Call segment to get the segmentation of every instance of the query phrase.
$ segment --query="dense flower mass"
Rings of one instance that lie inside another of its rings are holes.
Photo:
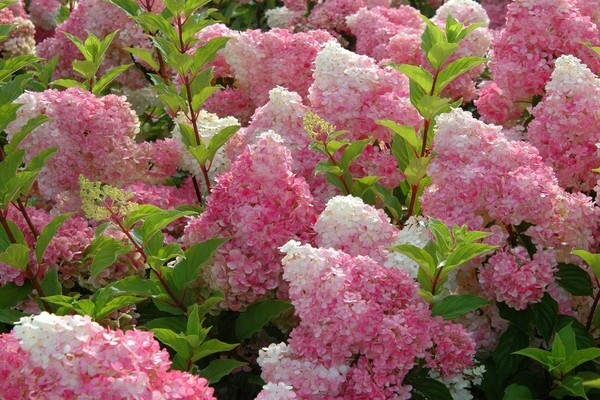
[[[600,0],[169,0],[6,0],[0,9],[0,399],[215,400],[379,400],[598,397],[587,380],[600,376],[597,345],[600,335]],[[583,353],[585,365],[572,364]]]
[[[600,141],[600,114],[595,110],[600,102],[600,81],[579,59],[569,55],[557,58],[551,79],[546,86],[546,96],[533,110],[534,119],[528,127],[528,137],[531,143],[538,148],[546,163],[552,167],[562,187],[589,192],[596,185],[597,175],[591,170],[600,165],[600,153],[597,146]]]
[[[326,399],[360,398],[366,396],[373,399],[410,399],[409,388],[402,385],[402,379],[415,364],[415,358],[427,358],[431,367],[448,376],[456,375],[472,364],[475,344],[461,325],[443,322],[438,318],[432,318],[426,304],[417,294],[417,285],[403,270],[381,267],[369,257],[359,256],[354,257],[337,250],[313,247],[290,241],[281,249],[287,254],[283,260],[284,278],[290,285],[289,294],[301,323],[290,334],[289,344],[272,345],[262,350],[259,356],[263,379],[272,384],[266,387],[261,398],[272,399],[278,391],[294,391],[299,398]],[[286,388],[272,385],[282,383],[292,388]],[[436,331],[446,333],[433,336]]]
[[[596,43],[600,40],[600,32],[597,25],[592,22],[589,16],[582,14],[579,8],[574,6],[575,0],[515,0],[508,7],[505,26],[500,33],[493,46],[493,53],[489,66],[493,79],[492,83],[487,83],[482,89],[481,97],[476,102],[479,112],[486,121],[505,125],[518,118],[527,105],[531,104],[533,96],[542,95],[545,85],[550,78],[556,59],[565,54],[572,54],[579,58],[593,71],[600,72],[600,59],[584,45],[585,42]]]
[[[114,184],[121,184],[139,177],[147,167],[137,159],[143,154],[134,139],[139,130],[138,118],[124,98],[112,95],[99,98],[79,88],[71,88],[64,91],[48,90],[41,92],[26,92],[17,101],[24,105],[19,109],[17,119],[7,128],[9,140],[29,119],[43,115],[53,119],[35,130],[22,142],[21,147],[26,150],[26,160],[30,159],[43,150],[54,147],[58,148],[57,152],[46,164],[38,179],[39,195],[48,200],[55,200],[60,193],[77,191],[79,174],[89,179]],[[73,109],[77,109],[78,117],[73,119]]]
[[[191,221],[185,229],[184,242],[189,245],[216,237],[230,237],[229,241],[218,250],[212,264],[203,269],[202,280],[210,287],[224,292],[229,308],[238,309],[276,291],[281,284],[281,255],[277,248],[291,239],[308,240],[316,217],[307,183],[292,174],[290,152],[268,131],[256,144],[247,148],[232,165],[229,171],[215,178],[217,182],[208,198],[205,212]],[[285,292],[278,295],[285,297]]]
[[[151,333],[134,330],[125,332],[105,329],[85,316],[68,316],[60,317],[44,312],[37,316],[22,318],[11,333],[0,335],[0,378],[0,390],[5,397],[14,399],[35,397],[42,399],[91,399],[95,398],[112,399],[170,399],[213,400],[213,389],[209,387],[205,379],[177,371],[169,371],[170,363],[168,353],[161,349]]]
[[[552,169],[544,163],[537,149],[525,142],[510,140],[503,135],[501,127],[485,124],[474,119],[471,114],[461,110],[456,110],[438,117],[434,147],[435,156],[432,160],[428,170],[433,182],[426,190],[422,198],[424,211],[429,215],[443,220],[447,223],[466,224],[474,230],[495,224],[506,230],[511,226],[516,227],[525,222],[532,225],[527,232],[537,244],[568,249],[572,247],[589,248],[594,242],[594,234],[598,228],[598,211],[593,205],[591,199],[581,194],[570,194],[560,187]]]

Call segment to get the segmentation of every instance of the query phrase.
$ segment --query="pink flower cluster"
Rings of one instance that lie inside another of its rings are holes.
[[[328,42],[316,58],[316,68],[313,75],[314,81],[309,90],[308,98],[312,108],[317,115],[341,129],[348,131],[347,138],[353,140],[370,137],[386,143],[391,143],[391,135],[388,129],[376,124],[380,119],[390,119],[402,124],[420,128],[421,118],[408,99],[408,79],[393,68],[379,68],[373,59],[353,53],[344,49],[336,42]]]
[[[5,58],[7,58],[24,55],[35,55],[35,28],[33,24],[28,18],[23,9],[23,5],[20,1],[9,8],[4,8],[0,10],[0,24],[9,24],[14,25],[7,38],[0,42],[0,50]]]
[[[0,334],[0,391],[5,398],[15,399],[34,398],[47,400],[56,399],[105,399],[114,400],[137,399],[152,400],[161,399],[214,400],[213,391],[205,379],[180,371],[169,371],[170,363],[168,352],[161,349],[151,333],[134,330],[126,331],[105,329],[86,316],[57,316],[44,312],[34,317],[23,317],[10,334]]]
[[[600,141],[600,113],[596,112],[600,101],[600,79],[576,58],[569,55],[557,58],[551,79],[546,86],[546,96],[531,112],[535,118],[528,126],[528,136],[530,143],[537,147],[545,162],[553,168],[562,187],[588,192],[592,191],[599,176],[591,170],[600,166],[600,152],[597,146]]]
[[[505,302],[508,306],[517,310],[523,310],[530,304],[539,302],[548,288],[554,281],[554,273],[556,269],[556,254],[552,251],[539,249],[531,260],[525,248],[519,247],[500,251],[493,255],[479,270],[479,281],[485,295],[491,300]]]
[[[39,176],[37,183],[40,195],[47,200],[56,200],[57,196],[65,192],[73,192],[78,190],[78,176],[82,175],[91,180],[117,185],[133,180],[139,176],[143,176],[147,167],[144,153],[134,140],[139,130],[138,118],[124,98],[112,95],[99,98],[79,88],[71,88],[64,91],[48,90],[41,92],[25,92],[17,101],[23,105],[18,112],[17,119],[10,124],[7,129],[9,142],[12,137],[29,119],[43,115],[53,118],[34,130],[19,146],[26,150],[26,160],[30,159],[42,150],[57,146],[58,151],[49,159]]]
[[[458,109],[437,117],[436,135],[434,141],[434,155],[428,168],[428,174],[432,179],[432,185],[428,187],[422,197],[423,210],[426,215],[441,219],[448,224],[466,224],[472,229],[481,229],[493,222],[505,230],[525,222],[533,225],[527,231],[535,243],[569,252],[573,247],[587,249],[594,243],[594,234],[598,229],[599,212],[593,205],[591,199],[581,194],[570,194],[560,187],[551,168],[545,165],[537,150],[526,142],[508,140],[501,131],[501,127],[485,124],[474,119],[468,112]]]
[[[266,32],[251,30],[239,33],[230,30],[223,25],[219,24],[208,28],[199,34],[200,44],[206,43],[210,39],[217,37],[231,37],[224,50],[221,50],[212,64],[215,68],[215,75],[221,79],[234,79],[234,85],[212,96],[206,106],[208,111],[214,112],[223,117],[232,115],[240,119],[243,123],[248,121],[254,109],[263,105],[268,101],[269,91],[277,86],[282,86],[305,97],[312,82],[315,56],[332,37],[325,31],[316,30],[305,33],[293,33],[285,29],[276,29]]]
[[[202,279],[210,288],[223,291],[229,308],[236,310],[274,292],[281,285],[281,254],[277,248],[291,239],[308,240],[316,215],[312,205],[312,198],[305,180],[294,176],[291,170],[291,159],[289,151],[273,137],[271,132],[244,151],[232,165],[229,171],[217,177],[216,184],[207,200],[206,209],[199,217],[192,219],[186,228],[183,240],[186,246],[216,237],[227,237],[232,238],[218,249],[211,264],[203,269]],[[279,296],[286,296],[280,289]]]
[[[85,219],[79,216],[72,216],[60,227],[46,249],[42,262],[38,265],[33,255],[30,261],[31,268],[38,279],[42,279],[46,274],[49,268],[57,268],[61,276],[70,274],[69,270],[80,261],[85,247],[90,243],[93,236],[93,230]],[[16,207],[10,206],[6,218],[15,224],[23,232],[26,243],[32,250],[36,244],[36,239],[23,214]],[[32,207],[26,207],[26,211],[30,221],[37,234],[52,220],[52,216],[45,210]],[[0,263],[0,284],[11,282],[21,286],[25,279],[24,273],[6,264]]]
[[[300,399],[356,399],[360,398],[379,399],[410,399],[410,386],[403,385],[404,376],[414,367],[416,358],[426,359],[429,366],[445,375],[456,375],[471,365],[476,345],[460,325],[444,322],[438,317],[432,319],[427,303],[417,295],[417,283],[402,270],[382,267],[369,257],[349,255],[340,251],[313,247],[290,240],[282,249],[286,254],[284,260],[284,278],[290,285],[290,297],[301,322],[290,334],[289,344],[272,345],[260,352],[258,361],[262,368],[262,378],[269,383],[259,399],[278,399],[274,393],[284,390],[294,392]]]
[[[576,0],[515,0],[509,5],[505,26],[493,46],[493,53],[489,67],[494,80],[483,87],[480,97],[476,102],[479,112],[486,122],[501,124],[509,124],[520,117],[521,113],[532,101],[534,95],[543,95],[545,86],[549,79],[556,59],[565,54],[572,54],[584,62],[595,73],[600,72],[600,58],[592,51],[585,46],[583,42],[600,43],[600,31],[594,23],[575,6]]]

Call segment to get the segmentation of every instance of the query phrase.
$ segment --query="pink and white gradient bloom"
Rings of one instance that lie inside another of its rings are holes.
[[[217,177],[216,182],[207,200],[205,212],[190,221],[183,237],[184,244],[189,245],[217,237],[231,237],[228,241],[217,250],[212,262],[203,269],[201,280],[212,289],[224,291],[226,300],[225,305],[234,310],[238,310],[262,298],[275,295],[286,298],[285,288],[281,286],[281,254],[277,248],[291,239],[309,240],[316,217],[308,186],[302,178],[295,177],[292,172],[290,152],[270,133],[243,152],[232,165],[229,171]]]
[[[554,251],[538,249],[537,253],[530,259],[525,249],[520,247],[500,251],[492,256],[479,270],[479,281],[484,293],[492,300],[504,302],[510,307],[519,310],[524,310],[528,305],[539,302],[548,288],[554,281],[554,273],[556,269],[556,255]]]
[[[179,371],[169,371],[170,363],[168,352],[160,348],[152,333],[135,330],[126,331],[105,329],[86,316],[57,316],[44,312],[34,317],[23,317],[10,334],[0,334],[0,392],[7,398],[15,399],[28,398],[73,400],[78,399],[166,399],[214,400],[213,391],[205,379]]]
[[[139,121],[137,116],[123,97],[109,95],[99,98],[82,89],[74,87],[61,91],[51,89],[43,92],[26,92],[16,100],[23,105],[17,112],[17,119],[7,127],[8,141],[29,119],[43,115],[53,118],[30,133],[19,146],[26,151],[25,161],[29,160],[41,151],[55,146],[59,150],[48,160],[38,177],[37,184],[41,196],[47,200],[56,200],[57,196],[65,192],[72,193],[77,192],[79,187],[78,180],[80,174],[93,181],[99,181],[117,186],[143,176],[148,166],[146,156],[134,139],[139,131]]]
[[[588,192],[593,190],[599,175],[591,170],[600,166],[600,152],[597,146],[600,142],[600,113],[596,110],[600,100],[600,79],[574,56],[566,55],[557,59],[551,79],[546,86],[546,96],[531,112],[535,118],[528,126],[528,137],[531,143],[538,148],[545,162],[553,168],[560,184],[565,188]]]
[[[291,332],[288,344],[271,345],[260,352],[258,361],[262,368],[262,378],[271,385],[260,395],[267,399],[273,399],[274,384],[285,385],[285,395],[290,399],[292,390],[298,398],[317,399],[353,399],[358,398],[381,399],[410,399],[410,387],[402,385],[404,377],[415,364],[415,358],[431,357],[427,351],[435,351],[435,345],[442,349],[439,355],[451,367],[442,373],[452,375],[472,365],[475,344],[462,327],[449,323],[446,332],[453,332],[451,337],[439,340],[433,337],[435,331],[442,330],[443,323],[440,317],[432,318],[426,302],[417,295],[418,284],[403,271],[382,267],[369,257],[353,256],[337,250],[314,247],[290,240],[281,250],[287,254],[283,260],[285,280],[289,282],[289,295],[301,324]]]
[[[596,25],[574,5],[575,0],[514,0],[508,7],[506,25],[494,42],[493,52],[489,66],[494,82],[484,86],[480,97],[476,102],[480,114],[485,122],[507,125],[512,124],[531,103],[533,96],[544,94],[544,87],[550,78],[556,59],[565,54],[572,54],[581,60],[595,73],[600,72],[600,58],[591,50],[585,46],[584,42],[596,43],[600,42],[600,31]]]

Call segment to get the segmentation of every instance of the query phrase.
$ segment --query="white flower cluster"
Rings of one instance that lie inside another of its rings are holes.
[[[314,227],[317,234],[316,241],[319,247],[330,248],[341,250],[353,256],[361,255],[369,256],[376,261],[383,261],[388,253],[387,249],[393,242],[397,234],[397,229],[392,225],[384,212],[364,203],[362,199],[350,195],[348,196],[336,196],[329,200],[324,211],[320,215]]]
[[[291,10],[284,6],[282,7],[275,8],[266,11],[267,23],[270,28],[284,28],[288,27],[293,24],[295,20],[302,17],[303,13],[302,11],[297,11]]]
[[[469,390],[472,386],[481,384],[483,375],[486,370],[484,365],[478,365],[464,370],[462,375],[458,375],[454,377],[441,379],[439,373],[435,371],[430,371],[429,376],[434,379],[439,379],[447,386],[452,396],[453,400],[472,400],[473,396]]]
[[[555,60],[555,67],[551,79],[546,86],[546,92],[553,92],[553,95],[560,94],[564,96],[570,96],[574,95],[574,91],[584,86],[595,87],[600,87],[600,82],[585,64],[582,63],[579,59],[572,55],[564,55]],[[589,92],[592,93],[591,89]]]
[[[69,318],[60,317],[43,311],[40,315],[29,317],[22,317],[13,330],[15,337],[21,340],[21,347],[30,354],[31,359],[42,368],[46,368],[52,362],[66,358],[75,350],[86,342],[88,337],[103,330],[99,324],[92,322],[89,316],[75,315]]]

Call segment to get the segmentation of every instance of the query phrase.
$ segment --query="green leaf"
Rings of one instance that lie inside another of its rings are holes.
[[[526,347],[529,343],[528,335],[523,332],[516,325],[511,325],[501,336],[497,347],[492,355],[493,360],[497,368],[497,374],[502,380],[516,371],[523,357],[512,353],[518,351]]]
[[[384,126],[391,130],[394,134],[407,142],[411,147],[415,151],[419,150],[421,143],[414,128],[411,126],[405,125],[401,125],[391,120],[381,120],[376,123],[383,126]]]
[[[154,71],[158,71],[160,67],[158,61],[154,58],[154,54],[148,50],[137,48],[130,48],[128,47],[124,49],[129,52],[135,57],[148,64]]]
[[[78,73],[87,80],[88,80],[94,77],[100,65],[96,65],[93,61],[85,60],[74,60],[73,63],[73,70]]]
[[[58,79],[52,82],[51,81],[51,85],[56,86],[67,88],[74,87],[78,87],[85,88],[85,85],[80,82],[73,79]]]
[[[567,376],[557,383],[560,387],[565,389],[570,395],[583,398],[588,399],[583,383],[583,378],[576,376]]]
[[[188,335],[196,335],[196,336],[200,335],[200,331],[202,330],[202,322],[199,315],[198,310],[198,305],[194,304],[188,311],[188,319],[187,324],[186,331]]]
[[[198,348],[194,349],[192,361],[195,362],[209,355],[217,353],[226,352],[232,350],[238,346],[238,344],[228,344],[216,339],[212,339],[202,343]]]
[[[433,234],[435,238],[436,243],[439,249],[441,254],[446,254],[450,250],[453,245],[453,239],[449,229],[442,221],[433,218],[429,218],[428,228]]]
[[[20,318],[25,317],[28,315],[18,310],[6,309],[0,309],[0,323],[10,324],[14,324],[20,320]]]
[[[371,139],[367,138],[362,140],[356,141],[351,143],[344,149],[341,157],[339,163],[339,168],[344,171],[348,169],[353,162],[363,153],[365,149],[370,143]]]
[[[103,236],[95,239],[90,246],[89,250],[93,256],[93,259],[90,268],[90,272],[94,278],[104,270],[113,264],[121,255],[129,253],[132,250],[131,247],[118,240]]]
[[[209,152],[210,156],[209,160],[212,162],[216,153],[240,128],[237,124],[232,126],[228,126],[222,129],[212,137],[210,139],[207,147]]]
[[[589,274],[579,266],[572,264],[559,263],[557,272],[555,274],[557,284],[575,296],[591,296],[593,293],[593,285]]]
[[[535,400],[529,388],[525,386],[517,384],[511,384],[505,389],[504,394],[503,400]]]
[[[168,329],[160,328],[151,329],[155,336],[155,337],[168,347],[170,347],[176,351],[178,355],[185,359],[189,359],[191,355],[191,347],[189,343],[182,334],[178,334]]]
[[[35,254],[37,262],[41,263],[46,250],[49,244],[58,230],[66,221],[70,216],[74,214],[73,212],[70,213],[62,214],[56,217],[48,224],[44,227],[37,238],[37,242],[35,248]]]
[[[430,72],[426,70],[422,67],[408,64],[403,64],[401,65],[394,65],[395,70],[396,69],[405,75],[415,83],[426,93],[430,93],[432,89],[433,83],[433,77]]]
[[[134,17],[136,16],[142,11],[141,8],[136,1],[132,0],[110,0],[113,4],[122,9],[130,16]]]
[[[183,217],[196,214],[190,211],[166,210],[161,210],[161,212],[146,217],[141,227],[137,230],[141,236],[144,243],[148,241],[158,232],[174,221]]]
[[[229,239],[226,238],[214,238],[201,243],[195,244],[185,251],[185,258],[175,265],[172,276],[175,286],[181,291],[188,284],[196,280],[198,276],[199,269],[207,263],[212,257],[215,251],[224,243]]]
[[[424,400],[452,400],[452,396],[449,391],[447,387],[441,382],[437,380],[428,378],[421,378],[410,381],[410,385],[413,387],[412,392],[412,398],[416,400],[420,398]]]
[[[432,316],[441,316],[446,320],[452,320],[457,319],[470,312],[479,308],[490,304],[488,301],[478,296],[466,294],[464,295],[451,295],[446,297],[441,300],[434,303],[432,309]]]
[[[417,158],[413,158],[409,163],[404,172],[406,179],[410,185],[417,186],[420,182],[422,178],[426,176],[427,171],[427,167],[430,161],[430,157],[421,157]]]
[[[559,368],[563,374],[567,374],[575,368],[584,363],[590,361],[594,360],[600,357],[600,348],[592,348],[588,348],[574,351],[573,353],[567,355],[567,359],[560,364]]]
[[[92,92],[97,95],[100,95],[108,86],[111,82],[133,65],[134,64],[127,64],[115,67],[114,67],[108,72],[99,79],[94,86]]]
[[[25,271],[29,261],[29,250],[28,246],[21,244],[10,244],[3,253],[0,253],[0,262],[7,264],[21,271]]]
[[[600,279],[600,254],[593,254],[584,250],[575,250],[571,253],[581,258],[591,267],[594,274],[596,278]]]
[[[21,301],[27,299],[32,290],[31,284],[29,282],[25,282],[22,286],[18,286],[12,283],[8,283],[0,287],[0,309],[10,308],[14,306]]]
[[[237,337],[241,340],[247,340],[262,329],[264,325],[288,311],[293,307],[290,303],[278,300],[263,300],[248,307],[247,310],[241,313],[235,324],[235,329]]]
[[[444,32],[439,28],[430,20],[422,15],[422,19],[426,22],[426,28],[421,37],[421,47],[426,55],[436,43],[443,42],[445,38]]]
[[[471,69],[484,63],[487,59],[479,57],[462,57],[452,62],[445,67],[444,70],[439,73],[435,89],[434,94],[438,94],[457,77],[463,74]]]
[[[410,258],[414,261],[426,271],[431,277],[435,274],[437,266],[436,262],[430,254],[425,250],[413,245],[407,244],[404,244],[393,247],[392,246],[392,250],[397,251],[405,255]]]
[[[512,354],[525,356],[534,360],[546,367],[546,369],[552,369],[555,365],[555,361],[553,357],[551,352],[544,350],[536,348],[526,348],[518,351],[512,352]]]
[[[98,320],[100,320],[117,310],[123,307],[143,301],[146,298],[135,296],[127,295],[123,295],[114,298],[97,310],[95,317]]]
[[[546,342],[549,343],[551,337],[555,330],[558,316],[558,303],[547,293],[545,293],[541,301],[541,302],[530,305],[533,316],[533,322],[535,327],[540,333]]]
[[[58,279],[58,274],[56,268],[52,268],[47,272],[45,277],[40,281],[40,285],[42,288],[45,296],[49,296],[60,295],[62,294],[62,287]]]
[[[154,318],[142,326],[147,329],[151,330],[157,328],[164,328],[173,331],[177,333],[185,333],[186,329],[186,319],[180,315],[176,317],[164,317]]]
[[[9,220],[6,220],[6,223],[12,235],[15,239],[17,243],[22,244],[26,244],[23,234],[16,224]],[[3,226],[0,230],[0,252],[4,252],[12,242]]]
[[[592,347],[596,345],[594,340],[588,331],[588,329],[573,317],[564,315],[559,315],[558,317],[556,330],[560,331],[569,325],[575,334],[576,340],[576,344],[578,349],[582,349]]]
[[[430,50],[427,54],[427,58],[433,67],[436,69],[440,68],[448,59],[451,56],[458,50],[459,46],[457,43],[439,42],[434,44]]]
[[[204,377],[211,385],[216,383],[223,377],[227,375],[232,371],[237,368],[247,365],[247,363],[236,360],[228,359],[216,359],[211,362],[207,367],[199,371],[200,376]]]
[[[210,40],[204,45],[198,48],[195,53],[192,67],[196,70],[200,70],[207,63],[214,59],[218,51],[226,45],[230,38],[228,37],[218,37]]]
[[[469,243],[460,246],[451,253],[446,260],[445,269],[446,270],[454,268],[464,264],[469,261],[490,251],[494,250],[498,247],[490,245],[477,243]]]

